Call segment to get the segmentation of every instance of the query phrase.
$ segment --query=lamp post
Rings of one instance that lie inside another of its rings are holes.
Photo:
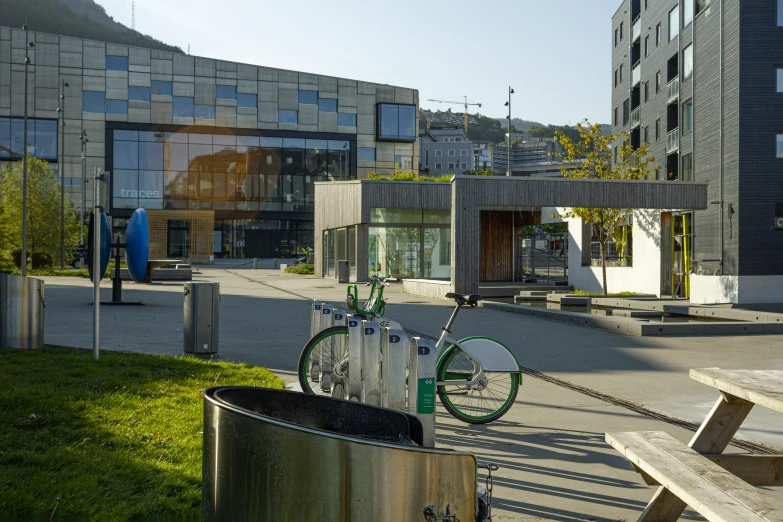
[[[89,140],[87,138],[87,133],[83,128],[80,135],[81,147],[81,181],[80,185],[81,189],[81,201],[80,224],[80,254],[84,253],[84,225],[85,205],[86,191],[85,193],[86,179],[86,145]],[[82,255],[80,255],[80,266],[84,267],[84,259]]]
[[[61,139],[60,156],[61,160],[59,165],[61,186],[60,188],[61,204],[61,217],[60,252],[60,263],[61,269],[64,269],[65,263],[65,247],[64,243],[65,235],[65,212],[64,208],[65,204],[64,189],[65,184],[64,145],[65,123],[64,111],[65,105],[64,89],[70,86],[67,81],[63,78],[61,87],[60,102],[57,111],[61,118]]]
[[[505,104],[508,108],[508,134],[507,157],[508,164],[507,167],[507,171],[506,175],[510,177],[511,175],[511,117],[511,95],[514,94],[514,90],[509,85],[509,99]]]
[[[25,36],[24,83],[24,112],[23,135],[24,150],[23,151],[23,172],[22,195],[22,238],[21,261],[21,273],[22,277],[26,277],[27,273],[27,183],[28,129],[28,67],[31,63],[28,52],[29,48],[34,48],[34,43],[29,41],[27,24],[25,23],[22,28],[25,32]]]

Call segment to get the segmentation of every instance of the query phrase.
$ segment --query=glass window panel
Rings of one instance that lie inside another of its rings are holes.
[[[328,140],[320,140],[306,139],[306,149],[312,149],[327,150],[329,144]]]
[[[213,144],[213,138],[212,134],[192,133],[188,135],[189,143],[204,144]]]
[[[23,119],[11,119],[10,127],[11,139],[11,156],[23,157],[25,148],[24,131],[24,123]],[[31,132],[30,125],[31,121],[28,119],[28,147],[30,140]]]
[[[166,143],[164,149],[164,161],[165,169],[167,172],[178,171],[187,171],[189,162],[188,151],[188,145],[179,143]]]
[[[180,132],[175,133],[167,132],[164,135],[164,140],[168,143],[188,143],[189,139],[189,134]]]
[[[105,101],[104,92],[96,91],[85,91],[83,93],[83,112],[94,113],[104,113],[105,109]]]
[[[124,71],[128,71],[128,57],[106,55],[106,69],[109,70]]]
[[[135,101],[150,102],[150,88],[146,87],[130,86],[129,89],[129,101]]]
[[[281,176],[277,175],[267,174],[260,177],[265,180],[265,188],[266,186],[265,199],[273,201],[279,201],[282,199],[280,194],[281,180]]]
[[[259,145],[262,147],[277,148],[283,147],[283,138],[267,137],[261,137]]]
[[[451,275],[450,264],[451,237],[450,232],[450,228],[423,228],[423,244],[424,248],[423,257],[423,277],[437,279],[450,279]]]
[[[397,139],[399,136],[399,130],[398,119],[399,113],[397,105],[387,104],[381,104],[380,111],[381,109],[381,123],[380,127],[381,131],[381,138],[390,139]]]
[[[450,224],[451,220],[451,210],[423,210],[423,222],[430,224]]]
[[[395,169],[399,170],[408,171],[412,170],[412,156],[395,156]]]
[[[415,133],[416,121],[415,106],[407,105],[401,105],[399,108],[399,135],[400,139],[414,140],[416,138]]]
[[[175,96],[173,99],[173,117],[178,118],[194,118],[194,98],[190,97],[185,97]]]
[[[683,135],[689,134],[693,129],[693,105],[692,98],[683,103]]]
[[[303,149],[306,148],[306,139],[288,138],[283,138],[283,148],[299,148]]]
[[[127,115],[128,111],[128,101],[122,100],[107,99],[105,102],[106,106],[105,112],[108,114]]]
[[[783,68],[779,68],[776,70],[777,76],[777,92],[779,93],[783,92]]]
[[[680,179],[684,181],[693,181],[693,177],[692,154],[687,154],[682,157],[682,174]]]
[[[278,110],[278,123],[283,124],[297,124],[298,120],[298,111],[294,110]]]
[[[252,108],[257,109],[257,94],[241,93],[237,93],[237,107],[242,108]]]
[[[148,170],[162,171],[164,167],[164,160],[163,143],[149,142],[141,142],[138,144],[139,158],[139,169]]]
[[[779,158],[783,158],[783,134],[778,134],[776,138],[776,157]]]
[[[51,160],[57,160],[58,156],[58,136],[57,126],[58,122],[55,120],[50,120],[36,119],[35,124],[34,142],[35,144],[35,156],[39,158]]]
[[[777,25],[779,26],[783,26],[783,0],[777,0]]]
[[[7,118],[0,118],[0,157],[11,157],[11,119]]]
[[[215,106],[209,105],[194,105],[194,115],[195,119],[210,120],[215,120]]]
[[[211,171],[212,157],[212,145],[196,144],[189,144],[189,161],[188,170],[192,172],[207,172]]]
[[[164,140],[164,133],[160,132],[148,131],[139,131],[139,141],[152,142],[157,142],[162,143]]]
[[[337,112],[337,100],[335,99],[319,98],[318,100],[319,112]]]
[[[325,148],[315,149],[308,148],[306,151],[306,167],[308,175],[315,175],[322,176],[327,174],[328,153]],[[316,140],[308,140],[308,142],[314,141]]]
[[[290,175],[300,175],[305,173],[305,151],[302,149],[284,149],[283,174]]]
[[[213,172],[223,172],[236,171],[236,147],[228,145],[213,145]]]
[[[236,169],[237,173],[252,173],[254,174],[259,172],[260,162],[260,157],[258,147],[251,147],[240,145],[237,148],[237,162]]]
[[[213,197],[216,199],[225,199],[227,195],[227,173],[223,172],[214,172],[213,175]]]
[[[338,113],[338,127],[356,127],[356,114]]]
[[[236,90],[237,90],[236,86],[222,85],[216,85],[216,99],[232,100],[236,100],[237,93]]]
[[[158,199],[162,198],[163,192],[163,172],[159,171],[141,170],[138,175],[138,188],[139,192],[138,197],[141,199]]]
[[[113,137],[115,141],[139,141],[139,131],[119,130],[115,130],[113,133]]]
[[[113,149],[114,153],[113,168],[116,169],[138,169],[139,165],[138,156],[138,150],[139,146],[138,142],[124,141],[115,141]]]
[[[669,42],[675,38],[679,35],[679,5],[671,10],[669,14]]]
[[[236,177],[236,183],[234,191],[233,198],[238,201],[248,201],[252,199],[253,193],[254,180],[258,175],[237,172]]]
[[[237,140],[236,136],[232,135],[222,135],[215,134],[213,137],[213,144],[218,145],[232,145],[232,146],[237,144]]]
[[[198,175],[198,187],[197,187],[199,199],[212,199],[213,195],[212,194],[213,184],[212,177],[212,173],[206,172],[200,172]]]
[[[298,96],[299,104],[309,104],[314,105],[318,104],[318,95],[317,91],[311,91],[299,90]]]
[[[329,150],[350,150],[350,142],[341,140],[329,140],[328,145]]]
[[[113,198],[138,198],[138,171],[134,170],[125,170],[115,169],[112,174],[112,186]]]
[[[164,196],[168,199],[187,199],[188,195],[188,172],[166,172],[164,175]]]
[[[150,90],[152,95],[168,96],[172,96],[173,89],[172,88],[172,82],[168,81],[151,81],[151,85]]]
[[[422,210],[418,209],[405,209],[383,208],[371,208],[371,223],[422,223]]]
[[[282,165],[283,149],[265,149],[263,148],[258,151],[260,161],[259,162],[259,172],[267,174],[281,174]]]
[[[687,27],[693,20],[694,12],[694,0],[683,0],[683,27]]]
[[[385,276],[411,278],[420,277],[420,249],[421,245],[419,228],[406,228],[390,227],[386,228],[370,227],[368,231],[368,247],[369,261],[368,265],[369,275],[378,274]]]
[[[691,77],[693,73],[693,47],[690,43],[683,51],[683,74],[685,80]]]
[[[260,138],[257,136],[237,136],[237,145],[242,146],[252,147],[256,147],[260,146]]]
[[[357,161],[376,161],[376,149],[367,147],[359,147],[357,150]]]
[[[349,152],[345,150],[334,151],[330,149],[329,153],[328,176],[332,180],[348,179],[350,174],[349,163]]]

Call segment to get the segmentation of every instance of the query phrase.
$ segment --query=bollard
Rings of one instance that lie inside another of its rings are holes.
[[[380,406],[381,386],[381,342],[380,327],[378,323],[367,321],[363,321],[362,350],[362,375],[363,379],[362,398],[361,402],[372,405]]]
[[[253,270],[257,270],[258,268],[258,258],[253,258]]]
[[[408,385],[408,413],[417,416],[421,421],[423,428],[423,447],[435,447],[435,405],[436,385],[437,349],[435,342],[417,337],[411,339],[409,355],[410,359]]]
[[[362,318],[358,315],[347,315],[348,335],[348,370],[347,399],[359,402],[362,400],[362,351],[363,331]]]
[[[331,337],[333,345],[334,361],[334,366],[332,370],[334,384],[332,388],[332,397],[346,399],[346,379],[348,366],[347,365],[347,339],[345,335],[335,335]],[[333,326],[347,326],[347,310],[334,308],[332,316],[333,318],[332,322]]]
[[[329,337],[327,340],[322,342],[316,354],[316,359],[320,369],[319,380],[321,386],[321,390],[325,392],[331,392],[332,378],[332,370],[334,362],[334,348],[333,337]],[[329,328],[333,325],[333,315],[334,305],[323,304],[321,308],[321,330]]]
[[[406,408],[406,380],[407,362],[409,355],[409,347],[405,332],[397,329],[384,328],[382,339],[382,385],[381,406],[404,412]]]

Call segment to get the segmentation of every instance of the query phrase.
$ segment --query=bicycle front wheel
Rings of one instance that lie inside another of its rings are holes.
[[[298,364],[298,377],[303,392],[316,395],[324,395],[344,398],[346,386],[347,372],[348,326],[333,326],[320,332],[310,339],[301,352]]]
[[[518,373],[504,372],[484,372],[478,363],[462,350],[455,347],[446,356],[439,368],[437,381],[441,383],[437,389],[440,400],[444,407],[457,419],[470,424],[485,424],[500,419],[512,407],[517,395],[520,381]]]

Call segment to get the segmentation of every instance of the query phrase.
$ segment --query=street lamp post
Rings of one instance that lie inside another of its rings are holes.
[[[84,227],[85,205],[86,191],[85,193],[86,181],[86,145],[89,140],[87,138],[87,133],[83,128],[80,135],[81,147],[81,181],[80,185],[81,189],[81,201],[80,224],[80,253],[84,253]],[[84,258],[80,255],[80,267],[84,267]]]
[[[24,86],[24,112],[23,135],[23,169],[22,192],[22,238],[21,261],[21,273],[22,277],[26,277],[27,273],[27,179],[28,134],[28,67],[31,63],[28,52],[29,49],[34,47],[34,43],[29,41],[27,24],[22,25],[25,33]]]
[[[505,104],[508,108],[508,133],[507,156],[507,171],[506,175],[510,177],[511,175],[511,116],[511,95],[514,94],[514,90],[509,85],[509,99]]]
[[[65,123],[64,108],[65,110],[65,96],[64,98],[65,88],[70,87],[67,81],[63,78],[61,87],[60,102],[57,111],[61,117],[61,139],[60,156],[61,160],[59,165],[61,186],[60,188],[61,196],[61,226],[60,249],[60,261],[61,269],[64,269],[65,263],[65,247],[64,243],[65,235],[65,196],[64,198],[65,174],[64,145]]]

